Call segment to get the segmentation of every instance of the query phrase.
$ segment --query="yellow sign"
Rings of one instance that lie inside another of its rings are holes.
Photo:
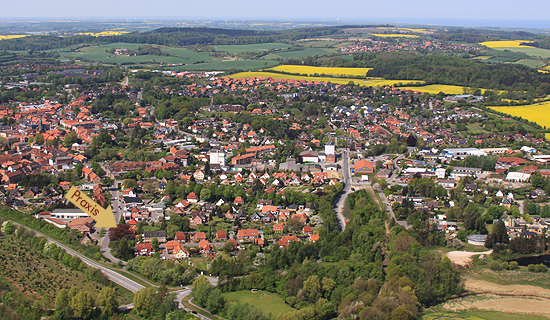
[[[82,210],[96,221],[95,227],[99,227],[116,228],[117,226],[112,210],[111,206],[106,210],[94,201],[89,198],[85,193],[81,191],[77,188],[72,186],[65,196],[69,201]]]

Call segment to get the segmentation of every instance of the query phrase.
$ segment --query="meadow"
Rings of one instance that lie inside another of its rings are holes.
[[[277,79],[288,79],[301,80],[314,81],[329,82],[339,84],[347,84],[351,81],[358,85],[367,86],[390,86],[400,82],[404,84],[411,84],[423,81],[419,80],[387,80],[380,78],[366,78],[365,80],[349,78],[314,77],[304,76],[291,75],[267,72],[265,70],[260,72],[243,72],[231,75],[229,77],[237,79],[238,78],[261,77]]]
[[[516,106],[490,106],[490,108],[496,111],[505,113],[514,116],[518,116],[538,124],[541,126],[550,127],[550,101],[543,102],[530,105]]]
[[[313,76],[314,74],[323,75],[321,74],[332,76],[353,76],[366,77],[366,73],[373,68],[354,68],[332,67],[320,67],[297,65],[281,65],[267,70],[272,70],[291,73],[307,74],[309,76]]]
[[[308,49],[294,51],[290,51],[273,53],[269,54],[269,59],[273,59],[278,57],[283,58],[297,58],[297,59],[316,55],[320,56],[328,54],[335,53],[337,50],[330,48],[306,48]],[[263,58],[268,58],[267,56]]]
[[[207,54],[202,54],[183,48],[174,48],[159,46],[161,50],[168,53],[168,56],[144,55],[138,56],[116,55],[104,51],[113,48],[125,48],[129,50],[135,50],[144,45],[145,44],[125,43],[111,43],[105,45],[85,47],[73,52],[61,51],[59,55],[63,58],[71,58],[81,60],[87,60],[95,62],[112,63],[128,63],[128,62],[137,64],[150,62],[161,63],[159,62],[177,64],[181,63],[186,64],[193,63],[197,61],[210,61],[213,59]]]
[[[418,35],[402,34],[371,34],[374,36],[381,37],[398,38],[396,37],[412,38],[416,38],[420,37]]]
[[[265,43],[261,44],[237,45],[217,45],[213,47],[218,51],[222,51],[231,54],[240,54],[246,52],[253,52],[266,51],[274,49],[286,49],[290,47],[290,44],[280,43]]]
[[[526,319],[526,315],[504,313],[500,312],[490,311],[468,311],[466,312],[446,312],[428,313],[422,316],[422,320],[519,320]],[[536,320],[540,320],[547,319],[546,317],[533,315],[529,315],[528,319]]]
[[[258,290],[255,294],[248,290],[244,290],[240,291],[223,293],[224,298],[231,301],[248,303],[249,304],[260,308],[265,315],[271,314],[274,318],[289,312],[295,311],[296,310],[284,303],[283,299],[277,295],[266,291]]]
[[[221,71],[234,69],[245,70],[253,70],[266,67],[271,67],[280,63],[274,60],[224,60],[222,61],[214,61],[202,63],[187,65],[177,68],[177,69],[193,71],[197,70],[202,71],[212,71],[219,70]]]

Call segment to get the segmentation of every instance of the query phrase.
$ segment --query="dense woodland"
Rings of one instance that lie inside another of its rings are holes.
[[[120,35],[97,37],[86,35],[76,35],[68,37],[63,37],[55,35],[39,35],[2,41],[0,45],[0,50],[32,50],[37,51],[63,48],[68,46],[81,44],[94,45],[119,42],[132,43],[154,44],[178,47],[182,46],[202,44],[216,45],[229,44],[253,44],[286,41],[337,34],[346,26],[337,27],[305,28],[276,31],[262,31],[207,28],[203,27],[197,28],[164,28],[142,33],[134,32]]]

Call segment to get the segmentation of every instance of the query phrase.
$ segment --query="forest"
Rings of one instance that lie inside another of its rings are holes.
[[[341,33],[342,29],[350,26],[339,26],[337,27],[303,28],[275,31],[238,30],[198,27],[194,28],[160,28],[152,31],[140,33],[136,32],[118,35],[99,37],[84,35],[75,35],[68,37],[53,35],[36,35],[22,38],[3,40],[0,44],[0,50],[30,50],[39,51],[63,48],[73,45],[85,44],[92,45],[121,42],[128,43],[134,43],[153,44],[179,47],[198,44],[209,45],[251,44],[266,43],[294,40],[331,35]]]

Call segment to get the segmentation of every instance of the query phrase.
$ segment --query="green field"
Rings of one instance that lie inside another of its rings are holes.
[[[290,47],[290,44],[280,43],[265,43],[263,44],[237,45],[218,45],[213,47],[218,51],[222,51],[226,52],[230,54],[238,54],[246,52],[252,52],[267,51],[273,49],[286,49]]]
[[[513,63],[518,64],[519,64],[527,66],[533,68],[540,68],[545,66],[545,62],[542,60],[527,59],[523,59]]]
[[[512,314],[490,311],[469,311],[467,312],[459,312],[429,313],[422,316],[422,320],[520,320],[527,319],[538,320],[549,319],[542,316],[528,315]]]
[[[517,47],[512,48],[508,47],[504,47],[502,48],[493,48],[495,49],[504,51],[505,50],[517,53],[524,53],[530,56],[536,57],[540,57],[546,59],[546,58],[550,58],[550,50],[538,48],[528,47]]]
[[[307,49],[296,51],[290,51],[270,54],[269,56],[276,56],[284,58],[303,58],[308,56],[319,55],[319,56],[334,53],[337,51],[335,49],[325,48],[327,49],[315,48],[309,48]]]
[[[266,67],[272,67],[279,64],[279,62],[274,60],[237,60],[231,61],[225,60],[227,61],[215,61],[197,64],[187,65],[183,66],[181,69],[190,71],[197,70],[203,71],[220,70],[240,69],[243,70],[253,70]]]
[[[207,54],[203,54],[182,48],[177,48],[161,47],[161,50],[168,53],[168,56],[147,55],[136,56],[116,55],[105,51],[106,49],[117,48],[125,48],[131,50],[135,50],[144,44],[120,43],[105,44],[105,45],[85,47],[73,52],[60,51],[60,58],[71,58],[79,60],[87,60],[95,62],[99,62],[112,64],[129,62],[137,64],[146,63],[158,63],[189,64],[198,61],[210,61],[213,59]]]
[[[238,302],[244,302],[257,307],[261,309],[264,314],[267,315],[271,314],[275,318],[279,316],[296,310],[285,304],[282,298],[275,294],[260,290],[256,293],[246,290],[232,292],[224,293],[223,296],[228,300]]]

